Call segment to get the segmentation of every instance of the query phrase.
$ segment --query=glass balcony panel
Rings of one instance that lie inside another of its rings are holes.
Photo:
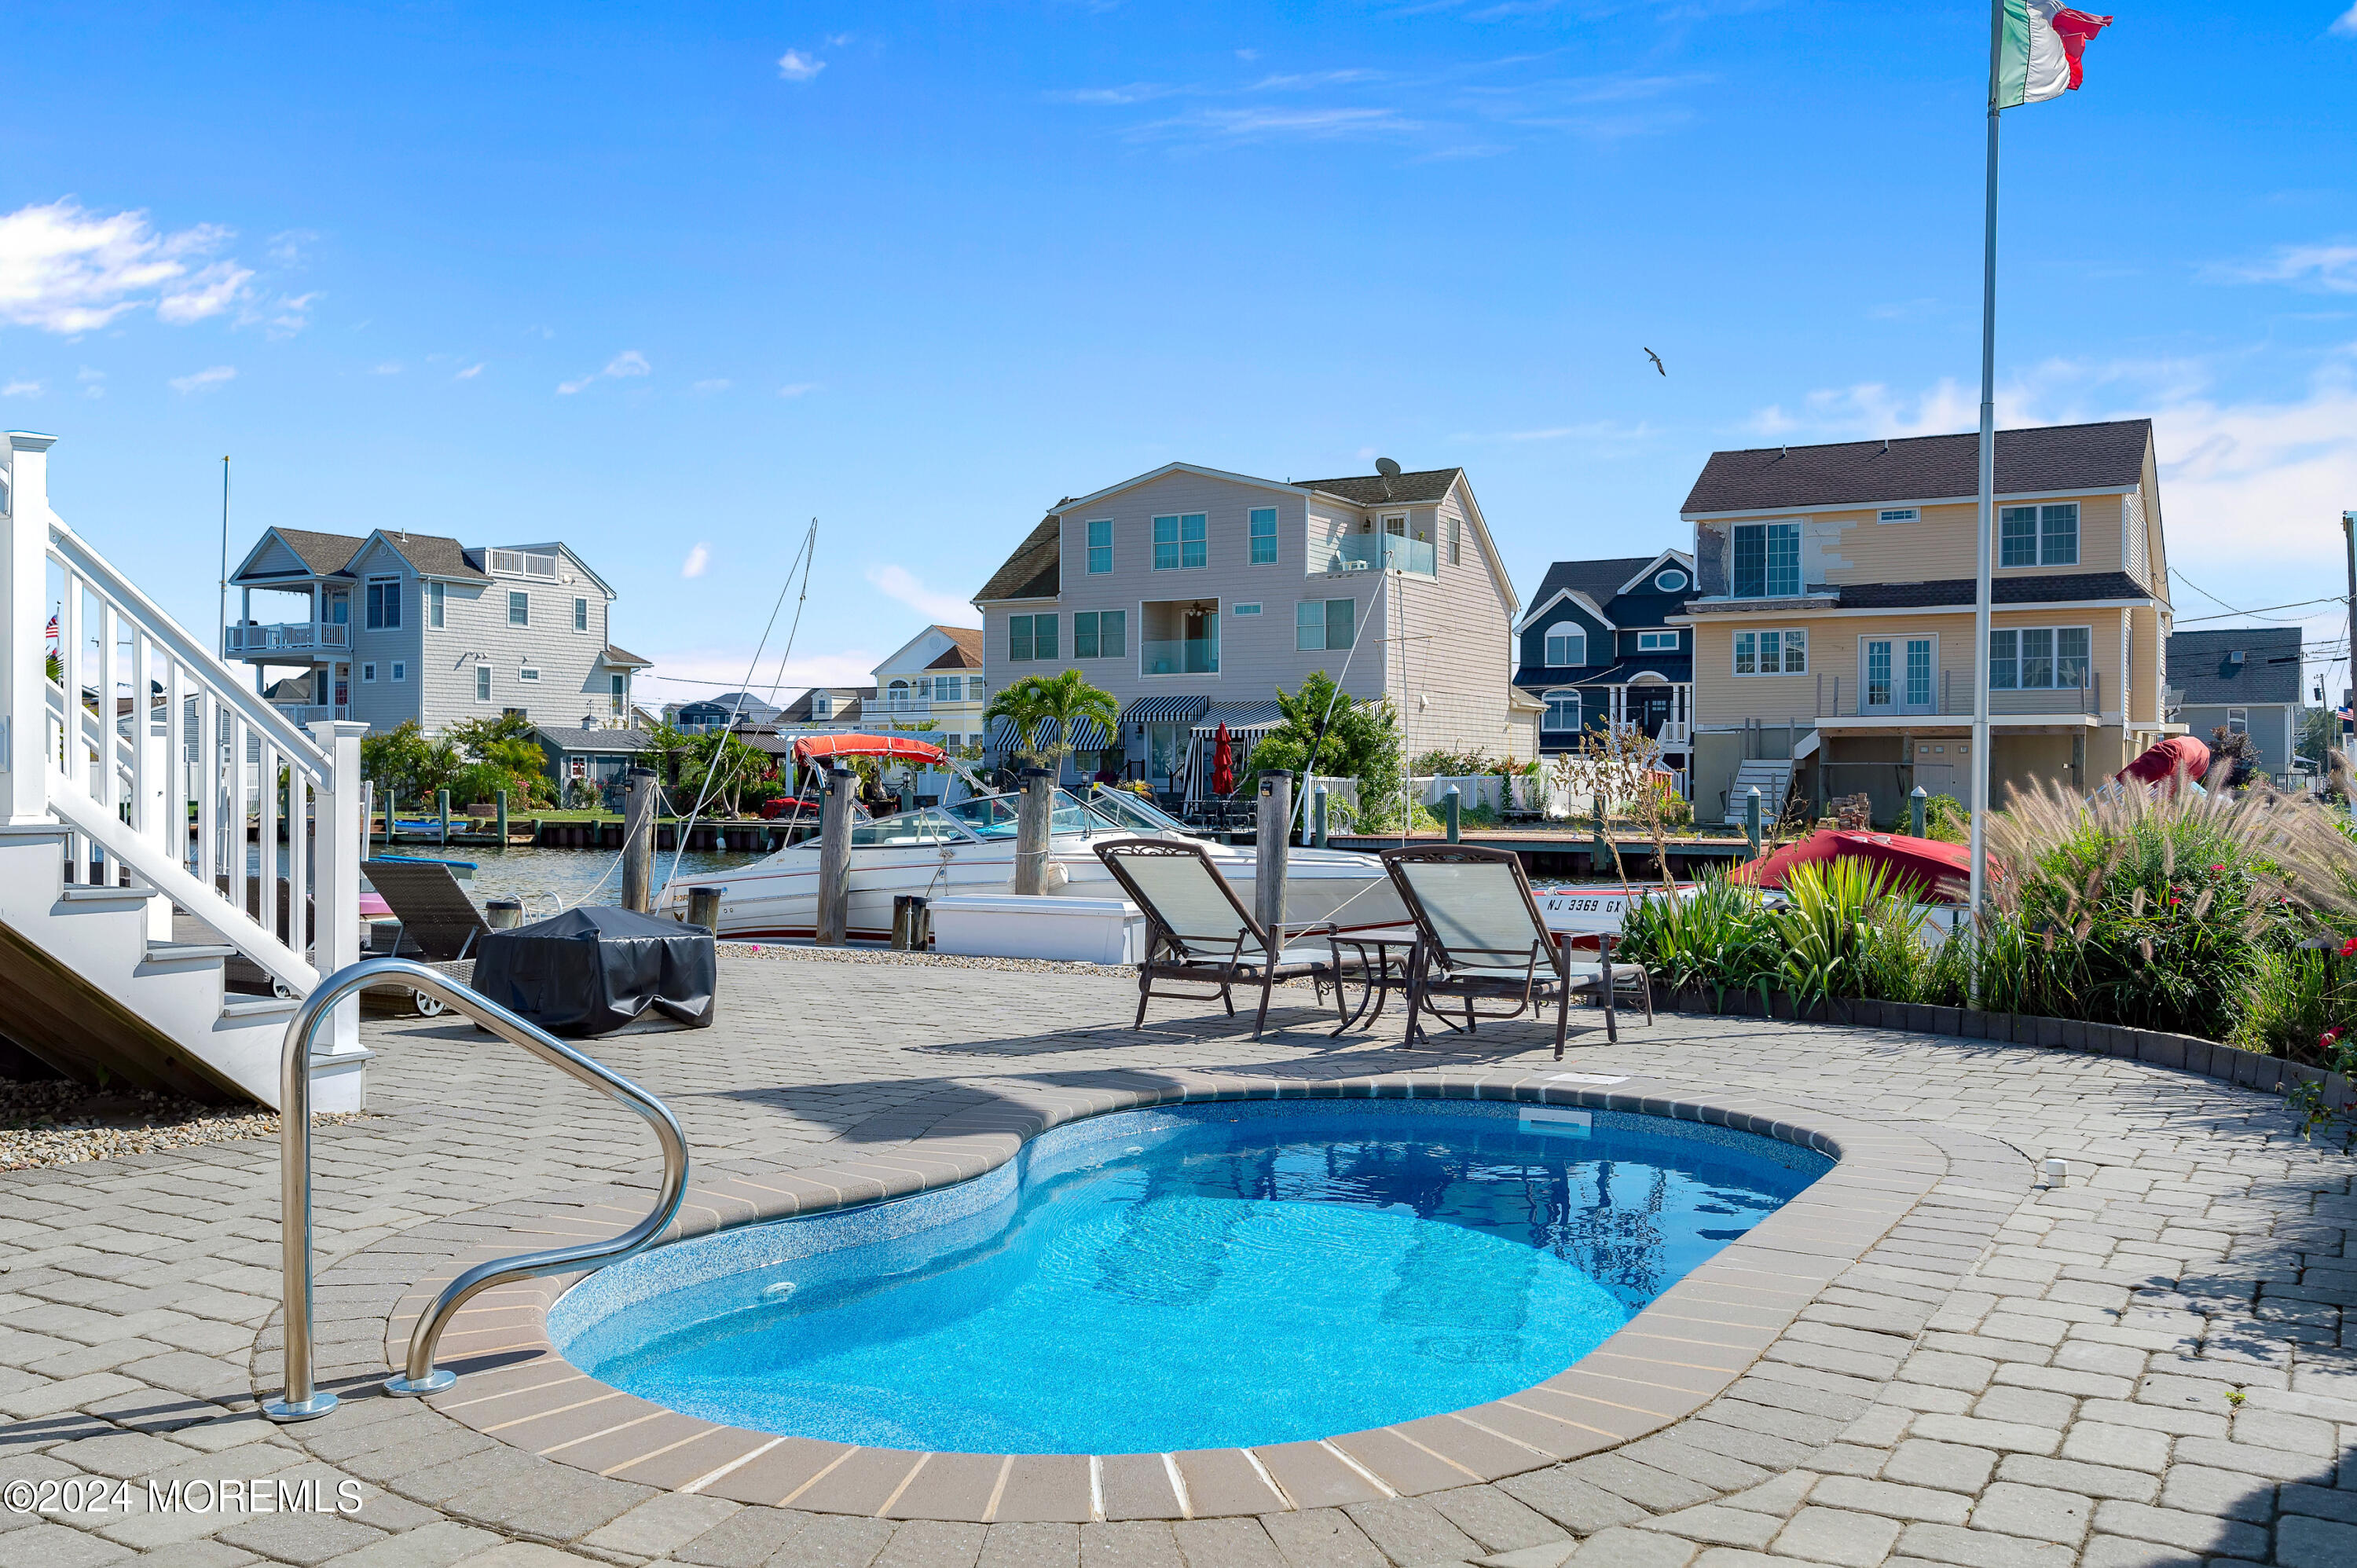
[[[1327,569],[1330,571],[1348,570],[1352,563],[1369,569],[1396,569],[1429,575],[1437,575],[1437,553],[1434,542],[1385,533],[1349,534],[1336,543]]]
[[[1216,639],[1146,639],[1141,643],[1141,672],[1147,675],[1168,675],[1217,673],[1219,670],[1219,644]]]

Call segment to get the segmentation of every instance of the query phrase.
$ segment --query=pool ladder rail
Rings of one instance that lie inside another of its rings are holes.
[[[312,1213],[310,1171],[311,1053],[314,1035],[331,1008],[371,985],[391,982],[437,999],[489,1031],[540,1058],[631,1110],[651,1125],[662,1150],[663,1176],[654,1206],[635,1226],[610,1240],[495,1259],[468,1269],[446,1285],[413,1328],[404,1371],[382,1384],[390,1394],[416,1398],[451,1388],[457,1375],[434,1365],[437,1341],[457,1309],[480,1291],[512,1281],[602,1266],[641,1251],[662,1236],[681,1206],[690,1170],[683,1132],[670,1109],[640,1086],[447,975],[410,959],[377,958],[350,965],[325,978],[290,1020],[281,1052],[281,1134],[285,1385],[281,1397],[263,1401],[262,1413],[280,1423],[317,1419],[337,1409],[337,1396],[317,1389],[313,1380]]]

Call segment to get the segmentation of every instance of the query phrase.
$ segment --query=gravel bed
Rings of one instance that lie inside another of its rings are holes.
[[[64,1079],[25,1082],[0,1080],[0,1171],[61,1165],[247,1139],[278,1137],[281,1125],[277,1114],[263,1107],[209,1105],[144,1091],[92,1090]],[[365,1113],[316,1114],[314,1125],[331,1125],[360,1120]]]

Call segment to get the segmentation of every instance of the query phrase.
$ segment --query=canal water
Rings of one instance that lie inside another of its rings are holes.
[[[465,885],[477,903],[494,898],[517,899],[523,905],[526,920],[543,918],[581,903],[619,905],[621,875],[619,851],[523,846],[503,850],[460,847],[446,853],[434,843],[401,844],[394,853],[404,857],[471,862],[477,868],[473,881]],[[762,854],[689,851],[679,857],[677,875],[688,879],[726,872],[764,859]],[[654,879],[658,889],[673,875],[673,854],[664,851],[655,856]],[[259,848],[249,847],[248,875],[259,872]],[[281,845],[277,858],[280,875],[287,872],[285,850]],[[382,845],[371,845],[371,853],[382,853]]]

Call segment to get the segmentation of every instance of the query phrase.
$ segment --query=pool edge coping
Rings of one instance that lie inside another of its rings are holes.
[[[1468,1409],[1306,1442],[1157,1455],[1025,1455],[917,1453],[753,1432],[681,1414],[602,1383],[566,1361],[547,1337],[546,1311],[582,1273],[515,1283],[478,1295],[451,1322],[444,1363],[466,1375],[430,1404],[451,1421],[544,1458],[621,1482],[817,1512],[986,1523],[1210,1518],[1329,1507],[1481,1484],[1603,1452],[1664,1430],[1700,1412],[1764,1358],[1824,1290],[1875,1249],[1949,1176],[1949,1155],[1926,1133],[1747,1096],[1681,1092],[1639,1073],[1611,1086],[1562,1081],[1558,1072],[1448,1071],[1318,1080],[1186,1070],[1123,1075],[1148,1081],[1094,1088],[1041,1086],[1018,1105],[996,1101],[950,1112],[907,1140],[858,1161],[798,1171],[738,1161],[696,1181],[662,1245],[773,1219],[822,1213],[934,1191],[995,1171],[1039,1133],[1092,1115],[1162,1105],[1254,1100],[1391,1099],[1514,1101],[1639,1113],[1760,1133],[1831,1155],[1836,1163],[1802,1193],[1663,1292],[1580,1361],[1535,1387]],[[384,1361],[398,1366],[412,1322],[443,1283],[493,1251],[479,1248],[417,1281],[384,1319]],[[556,1236],[577,1240],[597,1226],[581,1205],[550,1198],[522,1207]]]

